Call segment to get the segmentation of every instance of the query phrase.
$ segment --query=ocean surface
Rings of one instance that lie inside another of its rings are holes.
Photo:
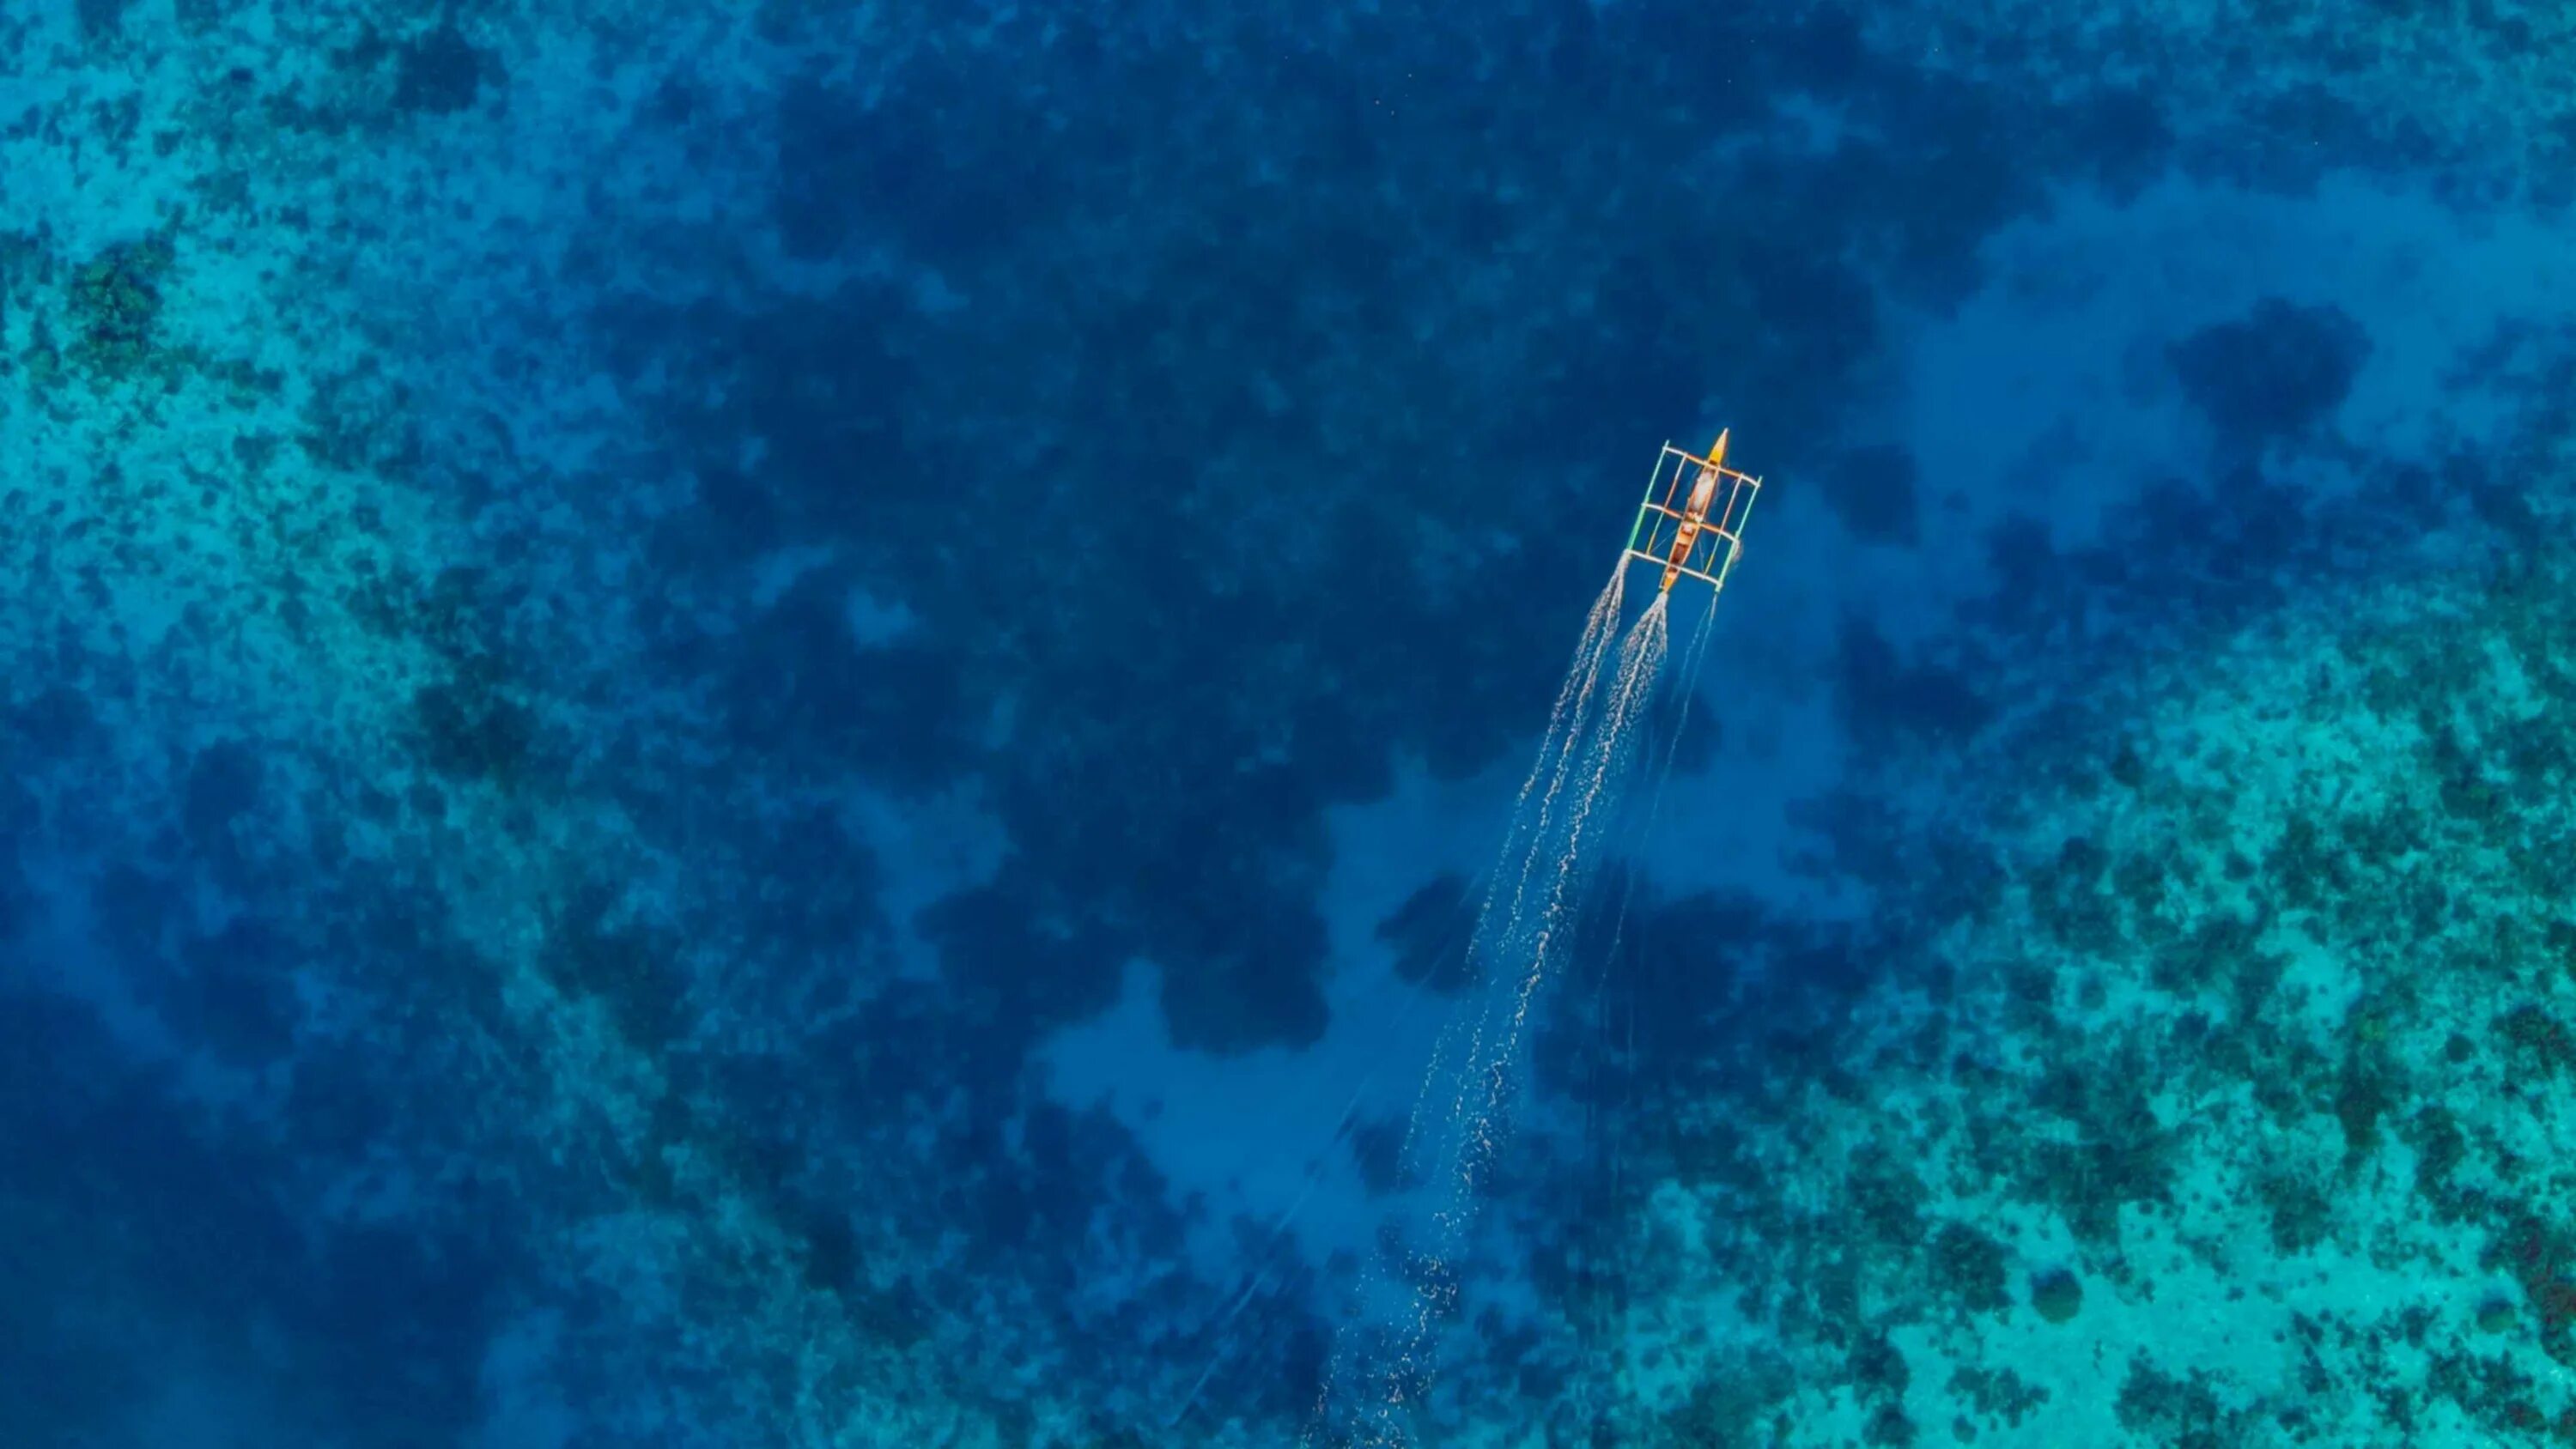
[[[1844,1449],[2558,1445],[2576,1437],[2576,8],[2511,1],[1503,0],[1054,0],[12,0],[0,9],[0,1449]],[[1668,595],[1657,569],[1690,487],[1723,428],[1725,483]]]

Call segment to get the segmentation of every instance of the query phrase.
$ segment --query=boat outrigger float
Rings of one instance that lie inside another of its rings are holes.
[[[1623,557],[1662,566],[1659,593],[1668,593],[1678,579],[1687,575],[1721,591],[1741,553],[1741,529],[1762,484],[1760,479],[1724,466],[1729,431],[1722,430],[1704,458],[1665,442],[1652,473]],[[1680,493],[1685,476],[1691,478],[1687,496]]]

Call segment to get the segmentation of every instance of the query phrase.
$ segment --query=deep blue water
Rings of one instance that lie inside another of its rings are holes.
[[[2576,1442],[2576,1224],[2564,1178],[2576,1057],[2576,618],[2570,618],[2576,34],[2549,9],[1603,3],[1154,6],[53,0],[0,15],[0,1446],[1249,1446],[2439,1445]],[[1619,563],[1650,465],[1718,433],[1760,490],[1722,594]],[[1620,641],[1669,635],[1622,694]]]

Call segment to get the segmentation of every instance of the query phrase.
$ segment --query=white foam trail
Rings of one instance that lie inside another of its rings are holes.
[[[1413,1442],[1405,1426],[1433,1378],[1435,1331],[1457,1300],[1455,1268],[1468,1249],[1477,1189],[1506,1133],[1513,1075],[1538,989],[1565,947],[1583,888],[1597,862],[1596,827],[1623,776],[1669,645],[1667,596],[1659,594],[1619,644],[1607,694],[1600,688],[1620,612],[1622,578],[1615,575],[1594,606],[1531,773],[1516,799],[1502,854],[1470,943],[1472,969],[1482,989],[1474,1026],[1443,1036],[1408,1126],[1403,1159],[1430,1195],[1418,1240],[1400,1239],[1374,1259],[1361,1284],[1361,1320],[1338,1337],[1322,1399],[1303,1442],[1396,1449]],[[1390,1325],[1376,1318],[1399,1295]],[[1452,1086],[1447,1103],[1437,1100],[1444,1083]]]
[[[1495,998],[1489,977],[1498,952],[1497,927],[1507,934],[1520,917],[1532,868],[1544,843],[1560,797],[1585,740],[1602,664],[1610,653],[1624,601],[1625,568],[1615,571],[1593,604],[1565,680],[1552,708],[1538,757],[1515,799],[1503,846],[1468,942],[1468,976],[1482,986],[1479,1009],[1471,1024],[1453,1023],[1438,1039],[1399,1152],[1399,1161],[1417,1169],[1423,1168],[1422,1124],[1427,1120],[1459,1121],[1467,1110],[1469,1088],[1493,1023]],[[1446,1119],[1435,1119],[1423,1110],[1442,1081],[1454,1082],[1458,1089]],[[1465,1060],[1452,1066],[1451,1057],[1461,1051]],[[1499,918],[1495,912],[1498,901],[1507,903]]]
[[[1536,924],[1536,934],[1523,953],[1526,963],[1510,1017],[1510,1035],[1489,1068],[1492,1078],[1485,1119],[1490,1124],[1506,1092],[1505,1074],[1526,1026],[1529,1006],[1569,922],[1567,912],[1594,865],[1585,848],[1605,790],[1617,779],[1633,754],[1635,727],[1643,715],[1668,648],[1667,595],[1659,594],[1622,647],[1620,672],[1601,725],[1591,742],[1588,765],[1562,845],[1550,873],[1543,911]],[[1488,1158],[1494,1144],[1489,1134],[1479,1146]]]
[[[1505,900],[1501,884],[1508,880],[1512,886],[1499,925],[1508,933],[1521,917],[1530,874],[1547,837],[1561,795],[1589,731],[1590,710],[1604,661],[1609,657],[1623,603],[1626,569],[1616,570],[1593,604],[1565,681],[1553,706],[1537,760],[1515,799],[1504,842],[1469,945],[1471,970],[1489,967],[1497,949],[1495,903]],[[1468,1042],[1468,1057],[1474,1060],[1491,1025],[1492,994],[1488,990]],[[1457,1074],[1463,1090],[1454,1109],[1464,1111],[1466,1072]]]

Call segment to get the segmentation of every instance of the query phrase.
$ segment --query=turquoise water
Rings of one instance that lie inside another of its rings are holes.
[[[1215,1446],[2483,1445],[2576,1441],[2576,1222],[2564,1171],[2576,1008],[2575,644],[2576,381],[2576,21],[2545,7],[1602,3],[1164,6],[55,0],[0,12],[0,1446]],[[1657,692],[1579,841],[1515,803],[1659,445],[1703,446],[1722,426],[1764,492],[1720,608],[1682,584]],[[1573,854],[1561,930],[1476,933],[1490,885]]]

